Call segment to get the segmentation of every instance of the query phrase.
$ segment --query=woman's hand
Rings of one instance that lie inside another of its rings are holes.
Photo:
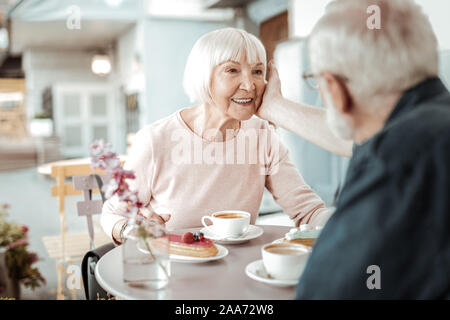
[[[151,211],[147,208],[141,208],[140,210],[142,215],[146,218],[157,222],[165,225],[166,222],[170,220],[171,215],[169,214],[158,214],[152,211]]]
[[[267,77],[268,81],[266,85],[263,97],[262,102],[256,113],[256,115],[266,120],[272,120],[271,115],[273,112],[274,106],[277,105],[276,101],[283,98],[281,91],[281,84],[278,72],[272,59],[268,64],[268,70]]]
[[[141,208],[140,210],[140,214],[146,219],[152,220],[155,221],[160,224],[165,225],[166,222],[170,220],[171,215],[169,214],[158,214],[149,210],[148,208]],[[113,241],[119,246],[122,242],[122,232],[124,231],[124,227],[126,227],[127,221],[127,219],[122,219],[115,224],[113,228],[112,235]]]

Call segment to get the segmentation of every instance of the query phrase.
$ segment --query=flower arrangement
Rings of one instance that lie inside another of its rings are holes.
[[[138,226],[137,235],[144,243],[153,260],[156,260],[147,240],[149,236],[148,224],[144,223],[145,219],[140,211],[143,207],[143,203],[139,201],[137,191],[131,191],[126,179],[135,179],[135,175],[133,171],[125,170],[121,167],[121,162],[116,153],[112,152],[112,148],[109,143],[105,144],[103,140],[93,141],[90,147],[91,165],[92,169],[100,169],[104,170],[109,174],[111,178],[108,183],[102,187],[106,200],[115,195],[119,196],[119,200],[127,204],[125,216],[130,223],[136,223]],[[153,225],[153,235],[157,237],[163,235],[160,229],[156,230]],[[169,276],[167,271],[161,263],[160,265],[167,277]]]
[[[39,271],[38,268],[33,266],[39,259],[35,252],[29,252],[27,248],[29,244],[28,241],[28,227],[24,225],[20,225],[12,223],[6,221],[7,213],[7,209],[9,209],[9,205],[4,204],[0,206],[0,248],[5,248],[5,258],[8,271],[8,276],[14,281],[18,281],[26,287],[34,289],[42,284],[46,284],[46,281]],[[0,294],[5,290],[5,286],[0,282]]]

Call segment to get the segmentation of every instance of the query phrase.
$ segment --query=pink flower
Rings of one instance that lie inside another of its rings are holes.
[[[136,178],[135,173],[129,170],[124,170],[121,166],[121,162],[116,153],[111,152],[111,144],[105,144],[102,140],[92,142],[90,147],[91,151],[91,167],[95,169],[98,168],[105,170],[111,175],[111,179],[107,185],[103,186],[102,190],[105,194],[105,198],[109,199],[114,195],[118,196],[119,200],[126,203],[127,207],[125,215],[129,218],[133,218],[138,219],[142,218],[139,214],[143,204],[138,199],[138,193],[135,191],[130,191],[130,188],[126,180],[131,179],[132,180]]]
[[[12,243],[11,243],[8,245],[8,249],[12,249],[16,247],[17,246],[27,246],[29,244],[28,241],[27,241],[23,239],[20,239],[16,241]]]
[[[120,168],[121,163],[119,157],[118,159],[117,154],[112,152],[110,144],[105,144],[103,140],[99,140],[93,142],[90,147],[91,163],[91,167],[95,169],[101,169],[111,171],[115,169]]]
[[[10,208],[9,204],[5,203],[4,204],[3,203],[1,207],[2,209],[6,209]]]
[[[27,233],[29,229],[26,225],[22,225],[21,228],[21,230],[25,233]]]
[[[36,253],[33,252],[29,254],[28,263],[31,264],[32,264],[38,261],[38,257]]]

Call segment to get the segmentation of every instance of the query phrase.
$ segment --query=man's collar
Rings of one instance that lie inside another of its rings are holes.
[[[375,137],[376,137],[386,130],[386,127],[403,114],[408,112],[412,109],[425,101],[445,93],[449,91],[448,90],[439,78],[435,77],[426,80],[405,91],[389,116],[382,129],[368,140],[360,144],[354,144],[353,149],[353,154],[352,158],[355,162],[358,158],[358,162],[362,158],[368,157],[368,153],[363,151],[371,147],[371,143],[373,142]]]
[[[423,81],[411,88],[404,92],[404,93],[392,111],[384,125],[385,127],[392,122],[401,115],[410,111],[411,109],[425,101],[432,98],[444,93],[448,91],[440,79],[436,77],[434,77]]]

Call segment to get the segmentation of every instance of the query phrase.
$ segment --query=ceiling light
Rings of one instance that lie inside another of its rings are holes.
[[[111,70],[111,64],[110,59],[108,55],[98,54],[93,57],[91,67],[93,73],[102,76],[109,74]]]

